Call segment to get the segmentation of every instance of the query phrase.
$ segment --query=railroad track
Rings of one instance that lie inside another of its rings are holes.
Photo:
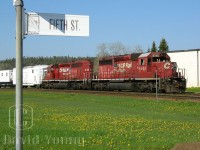
[[[155,99],[159,99],[176,100],[189,101],[193,101],[200,102],[200,93],[187,92],[184,94],[172,94],[158,93],[156,97],[156,93],[143,93],[127,91],[104,91],[82,90],[65,90],[47,89],[25,89],[28,90],[44,91],[59,92],[69,93],[86,94],[103,95],[121,96],[136,97],[141,97]]]
[[[24,89],[24,91],[32,91],[49,92],[57,92],[79,94],[86,94],[101,95],[116,96],[125,97],[123,96],[130,97],[137,97],[137,98],[141,97],[146,99],[157,100],[161,99],[170,100],[174,100],[189,101],[200,102],[200,93],[187,92],[184,94],[171,94],[157,93],[157,96],[156,93],[143,93],[127,91],[102,91],[84,90],[66,90],[48,89],[43,89],[27,88],[29,89]],[[7,90],[9,89],[5,89],[1,88],[1,90]]]

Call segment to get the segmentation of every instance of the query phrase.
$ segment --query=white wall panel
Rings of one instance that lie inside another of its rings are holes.
[[[176,62],[177,62],[179,68],[185,68],[186,70],[186,74],[185,76],[187,80],[187,87],[195,87],[199,86],[198,81],[199,83],[198,79],[199,77],[197,75],[197,70],[198,72],[197,65],[197,51],[182,51],[178,52],[174,52],[170,53],[167,54],[171,57],[171,61]]]

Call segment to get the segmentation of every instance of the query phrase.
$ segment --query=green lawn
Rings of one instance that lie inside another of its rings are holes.
[[[187,88],[187,90],[185,91],[190,92],[195,92],[200,93],[200,87],[190,87],[192,88]]]
[[[33,111],[33,126],[29,129],[24,130],[24,149],[28,150],[35,149],[55,150],[76,149],[137,149],[169,149],[177,143],[186,142],[195,142],[200,141],[200,116],[200,103],[157,100],[137,99],[133,97],[105,96],[97,95],[79,94],[56,92],[41,92],[27,91],[24,91],[24,104],[28,113],[24,117],[28,125],[31,125],[31,107]],[[0,89],[0,117],[1,121],[0,136],[0,149],[14,149],[14,144],[15,130],[9,127],[9,108],[15,104],[15,94],[14,90],[10,90]],[[13,122],[12,112],[11,108],[10,122],[11,126]]]

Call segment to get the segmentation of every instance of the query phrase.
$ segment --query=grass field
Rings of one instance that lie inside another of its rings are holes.
[[[187,88],[187,90],[185,91],[190,92],[195,92],[200,93],[200,87],[190,87],[192,88]]]
[[[140,99],[132,97],[128,97],[93,95],[79,94],[56,92],[37,92],[24,90],[24,104],[27,111],[24,119],[28,125],[31,125],[32,118],[30,114],[33,109],[33,126],[29,129],[24,130],[24,149],[28,150],[31,149],[59,150],[72,149],[135,149],[169,149],[177,143],[188,142],[195,142],[200,141],[200,103],[157,100]],[[0,149],[14,149],[14,144],[15,130],[9,127],[9,119],[11,127],[14,119],[12,116],[13,111],[9,108],[15,104],[15,94],[14,90],[10,90],[0,89],[0,117],[1,121],[0,136]],[[11,113],[10,118],[9,117],[9,112]]]

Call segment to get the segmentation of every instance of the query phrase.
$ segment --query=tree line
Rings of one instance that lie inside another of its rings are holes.
[[[88,59],[94,62],[95,66],[99,66],[98,65],[98,60],[102,58],[103,57],[115,55],[120,55],[134,53],[140,53],[144,52],[144,51],[140,45],[138,45],[134,47],[127,46],[120,42],[114,42],[112,43],[102,43],[98,45],[97,46],[97,53],[96,57],[79,57],[63,56],[43,57],[24,57],[23,60],[23,65],[26,66],[42,65],[44,64],[48,65],[52,64],[56,64],[74,61],[86,59]],[[155,41],[153,41],[152,46],[152,47],[148,49],[148,52],[155,52],[160,51],[165,52],[169,51],[169,48],[167,42],[163,37],[158,48],[157,47]],[[8,59],[0,61],[0,70],[13,69],[15,66],[15,60],[13,57],[12,59]],[[96,69],[95,70],[98,68],[96,67],[95,67]]]
[[[115,42],[111,43],[102,43],[97,46],[97,57],[101,58],[102,57],[110,56],[115,55],[120,55],[134,53],[140,53],[144,52],[144,51],[140,45],[138,45],[134,47],[127,46],[120,42]],[[162,38],[160,42],[160,44],[158,48],[157,47],[155,41],[153,41],[152,46],[153,47],[149,48],[147,52],[168,52],[169,50],[168,44],[164,37]]]
[[[42,65],[46,64],[44,65],[56,64],[68,62],[75,61],[79,60],[88,59],[93,61],[94,57],[79,57],[63,56],[54,56],[52,57],[24,57],[23,60],[23,66],[29,66]],[[8,59],[0,61],[0,70],[4,70],[11,69],[15,68],[15,60],[13,57],[12,59]]]

